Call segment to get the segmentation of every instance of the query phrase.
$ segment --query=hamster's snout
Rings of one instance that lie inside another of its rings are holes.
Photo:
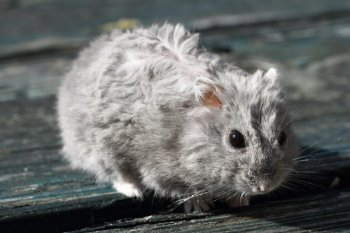
[[[237,177],[238,190],[242,192],[246,193],[250,195],[256,195],[265,194],[272,191],[276,188],[276,186],[275,182],[272,177],[257,177],[249,176],[246,174],[242,174]]]
[[[267,193],[273,190],[272,185],[267,182],[262,182],[256,185],[251,186],[251,191],[253,195],[262,194]]]

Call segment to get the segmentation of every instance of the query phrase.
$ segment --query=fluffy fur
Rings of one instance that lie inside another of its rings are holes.
[[[126,195],[142,197],[142,193],[148,188],[158,195],[168,197],[185,198],[204,194],[211,197],[226,198],[244,194],[252,195],[270,191],[277,187],[286,179],[297,153],[297,144],[290,125],[290,121],[277,76],[276,70],[270,69],[266,74],[259,70],[253,74],[248,74],[234,66],[221,61],[218,56],[199,47],[197,34],[192,34],[180,25],[165,24],[161,26],[156,25],[149,28],[141,28],[123,33],[119,31],[100,37],[81,53],[66,76],[59,90],[58,101],[58,114],[64,146],[62,152],[75,168],[83,169],[95,175],[99,181],[114,183],[115,188]],[[239,130],[244,136],[247,146],[242,149],[233,148],[228,141],[229,132],[234,129]],[[203,94],[210,89],[222,103],[221,107],[206,105],[203,101]],[[278,145],[278,136],[283,130],[287,133],[287,140],[284,146]]]

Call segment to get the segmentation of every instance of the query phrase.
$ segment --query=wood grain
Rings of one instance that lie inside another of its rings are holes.
[[[324,0],[288,1],[273,0],[263,1],[182,1],[134,0],[130,1],[64,0],[31,0],[25,1],[8,0],[0,2],[0,232],[15,231],[53,232],[72,231],[82,232],[97,231],[119,231],[162,232],[167,231],[190,232],[301,232],[319,231],[328,232],[349,231],[350,227],[350,113],[350,2],[339,0],[328,1]],[[281,79],[294,119],[296,132],[305,150],[298,166],[298,178],[302,181],[293,184],[293,189],[279,191],[267,196],[253,197],[252,206],[228,210],[219,204],[215,214],[181,214],[179,208],[172,213],[167,212],[172,201],[149,198],[142,202],[127,198],[117,193],[107,184],[96,184],[94,178],[83,172],[71,170],[60,154],[61,145],[55,111],[57,87],[78,51],[88,41],[117,23],[120,19],[135,19],[144,24],[166,20],[183,22],[202,34],[202,43],[213,51],[220,52],[225,59],[249,71],[275,67],[281,72]]]

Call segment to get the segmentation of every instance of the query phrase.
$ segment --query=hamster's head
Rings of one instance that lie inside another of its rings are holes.
[[[297,142],[291,127],[291,122],[279,83],[276,69],[270,69],[265,73],[258,71],[251,75],[241,75],[227,72],[220,74],[215,78],[198,77],[194,84],[194,88],[198,106],[188,114],[188,121],[183,139],[185,154],[183,165],[190,177],[188,183],[194,187],[204,187],[215,195],[216,192],[221,192],[227,195],[239,194],[254,195],[267,193],[279,187],[286,179],[293,167],[298,150]]]

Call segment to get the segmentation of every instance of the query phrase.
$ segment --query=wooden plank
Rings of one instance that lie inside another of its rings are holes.
[[[128,232],[132,231],[137,232],[169,232],[173,231],[180,232],[278,232],[308,232],[312,231],[333,232],[348,232],[350,225],[350,189],[347,190],[331,192],[326,194],[290,200],[269,202],[233,210],[221,210],[221,213],[211,214],[188,214],[190,215],[176,214],[150,215],[142,218],[114,221],[98,227],[76,231],[74,232],[116,232]]]
[[[350,109],[341,107],[348,104],[349,94],[347,83],[349,75],[350,59],[348,55],[350,51],[350,33],[346,33],[350,22],[350,17],[346,16],[336,20],[324,20],[308,23],[283,22],[257,26],[246,25],[229,28],[217,29],[213,31],[207,31],[203,33],[203,43],[207,46],[218,49],[226,49],[234,52],[227,55],[227,59],[250,71],[260,68],[278,67],[282,74],[282,81],[292,105],[292,109],[301,117],[305,118],[325,114],[333,114]],[[61,78],[70,65],[71,61],[76,54],[76,49],[67,54],[57,53],[28,59],[16,60],[4,60],[0,66],[0,101],[12,100],[19,98],[39,98],[55,94]],[[302,101],[304,108],[293,102]],[[327,102],[328,108],[321,108]],[[321,96],[320,93],[328,93]]]
[[[349,2],[341,0],[305,0],[301,5],[299,0],[267,0],[263,2],[238,0],[231,1],[221,0],[214,2],[209,0],[181,1],[171,1],[153,0],[141,1],[137,0],[109,1],[84,0],[40,1],[23,1],[7,0],[3,5],[0,16],[0,57],[12,56],[15,54],[33,52],[38,50],[68,48],[75,48],[80,46],[103,31],[106,25],[117,22],[123,19],[134,19],[143,24],[158,23],[167,20],[173,22],[182,22],[193,28],[204,29],[219,26],[250,24],[255,24],[263,21],[268,22],[276,20],[282,20],[300,18],[307,18],[314,15],[322,15],[331,12],[333,16],[348,14],[350,7]],[[64,11],[64,17],[61,16]]]
[[[0,66],[0,102],[15,100],[24,100],[37,99],[55,95],[58,87],[63,77],[63,76],[70,66],[73,58],[76,54],[73,56],[59,54],[55,56],[46,55],[46,56],[31,57],[28,59],[16,60],[3,62]]]
[[[53,108],[54,98],[40,100],[20,101],[20,107],[13,102],[0,103],[0,106],[6,104],[7,115],[0,118],[0,122],[5,126],[5,134],[0,134],[0,139],[10,138],[14,139],[13,144],[9,143],[0,150],[0,222],[3,226],[12,227],[30,227],[33,221],[43,218],[48,224],[42,224],[43,229],[75,229],[102,223],[106,221],[132,215],[151,213],[152,208],[160,208],[156,205],[150,208],[150,202],[140,203],[127,199],[115,193],[109,185],[96,185],[93,178],[78,171],[73,171],[63,162],[58,153],[59,145],[56,126],[42,120],[39,113],[43,111],[48,118],[53,117],[54,113]],[[340,141],[325,140],[315,147],[329,150],[316,153],[303,162],[309,171],[318,172],[316,171],[334,172],[334,176],[341,176],[336,172],[350,167],[350,147],[348,139],[350,135],[350,130],[344,131],[344,127],[348,123],[348,115],[343,117],[330,117],[316,121],[302,122],[297,124],[297,131],[301,138],[311,144],[319,138],[319,133],[327,132],[330,137],[336,139],[336,135],[341,135],[344,140]],[[22,124],[4,124],[13,114],[17,114],[21,108]],[[68,220],[62,225],[62,219],[70,217],[79,218],[82,222],[72,222]],[[100,215],[99,209],[106,213]],[[36,137],[30,136],[35,131]],[[324,126],[321,130],[318,125]],[[28,126],[24,131],[23,126]],[[113,211],[119,214],[112,214]],[[15,135],[20,135],[16,139]],[[327,180],[327,185],[331,182]]]
[[[211,1],[166,3],[154,0],[142,1],[136,10],[128,7],[140,1],[69,1],[47,0],[7,1],[0,7],[0,54],[2,58],[0,68],[0,231],[15,230],[59,232],[87,228],[81,231],[115,230],[158,231],[170,230],[221,232],[228,231],[266,231],[270,232],[291,231],[303,232],[312,230],[341,231],[349,228],[349,209],[350,184],[348,180],[350,163],[350,89],[349,85],[350,69],[350,35],[348,28],[350,21],[348,2],[335,0],[321,5],[319,1],[289,1],[269,0],[270,4],[257,2],[253,9],[246,1],[236,0],[226,4]],[[87,40],[99,33],[105,23],[113,22],[121,17],[136,18],[144,23],[165,19],[169,8],[175,9],[169,18],[186,22],[202,29],[204,44],[213,49],[230,51],[222,55],[250,71],[275,66],[282,72],[282,83],[286,88],[291,108],[295,117],[295,129],[303,145],[315,147],[307,149],[299,169],[317,173],[317,179],[312,175],[305,177],[299,189],[269,196],[254,198],[252,207],[232,210],[223,209],[214,215],[206,214],[166,214],[152,215],[170,203],[166,200],[147,200],[141,203],[115,193],[108,184],[95,185],[93,177],[78,171],[72,171],[59,155],[60,143],[55,117],[55,93],[62,76],[76,54],[77,49]],[[304,10],[292,12],[286,18],[280,17],[294,7]],[[11,56],[28,52],[27,56],[20,59]],[[192,10],[185,11],[189,4],[198,11],[194,15]],[[264,14],[244,14],[251,9]],[[61,12],[67,12],[66,20],[61,20]],[[208,18],[215,21],[214,25],[206,25]],[[17,24],[16,28],[7,23],[11,20]],[[151,12],[163,12],[151,18]],[[239,18],[232,17],[233,12],[241,14]],[[314,195],[317,191],[320,195],[305,196],[306,192]],[[333,185],[337,190],[331,190],[330,184],[335,181]],[[229,18],[220,15],[229,13]],[[99,13],[99,20],[94,16]],[[315,188],[310,183],[320,186]],[[60,49],[73,48],[68,51]]]
[[[55,122],[54,97],[50,94],[43,93],[45,98],[27,95],[17,96],[14,100],[0,102],[0,109],[6,109],[0,116],[0,124],[2,128],[0,135],[2,143],[0,149],[0,194],[0,222],[3,227],[20,227],[27,228],[31,226],[36,229],[40,227],[32,223],[43,221],[47,223],[39,226],[44,230],[72,230],[103,223],[115,219],[121,219],[139,214],[150,213],[149,202],[140,204],[124,198],[115,193],[108,185],[96,186],[92,177],[77,171],[71,171],[61,159],[58,152],[60,146],[57,127]],[[340,103],[330,112],[322,106],[326,104],[331,104],[332,98],[316,101],[317,94],[308,98],[308,109],[299,109],[305,106],[304,96],[293,99],[291,104],[297,113],[296,129],[304,145],[313,145],[318,148],[328,150],[309,157],[304,166],[312,171],[333,172],[333,177],[343,175],[337,173],[350,167],[349,152],[349,110],[341,108],[344,103]],[[22,72],[20,76],[13,76],[18,78],[17,85],[29,82],[25,77],[26,72]],[[347,96],[346,88],[339,88],[340,96]],[[45,67],[48,63],[39,63],[38,67]],[[324,71],[313,71],[317,76]],[[26,70],[30,69],[32,63],[28,63]],[[327,78],[315,81],[327,82]],[[52,78],[53,83],[58,81]],[[300,89],[295,89],[300,93]],[[40,85],[40,81],[36,82]]]

